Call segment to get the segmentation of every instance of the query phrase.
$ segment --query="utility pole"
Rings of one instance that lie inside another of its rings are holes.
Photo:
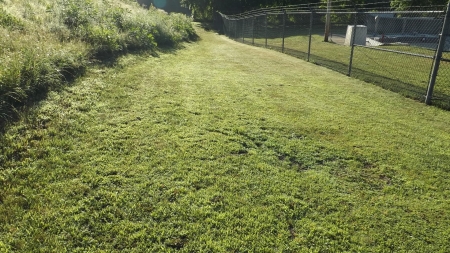
[[[328,42],[329,33],[330,33],[331,16],[330,11],[331,13],[331,1],[333,0],[327,0],[327,7],[326,22],[325,27],[324,42]]]

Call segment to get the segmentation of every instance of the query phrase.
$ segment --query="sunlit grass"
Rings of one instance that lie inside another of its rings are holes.
[[[389,45],[391,46],[376,47],[373,49],[358,47],[355,48],[351,73],[353,77],[382,86],[384,88],[395,91],[412,98],[423,101],[426,94],[429,83],[429,79],[435,51],[427,48],[423,48],[415,46],[405,46]],[[335,42],[331,36],[330,39],[331,43],[323,42],[323,35],[313,34],[311,41],[310,61],[345,74],[349,73],[348,67],[350,63],[351,48],[343,45],[341,41]],[[450,108],[450,87],[447,82],[450,77],[450,65],[445,60],[441,64],[434,95],[438,99],[444,99],[444,101],[435,100],[437,104],[445,108]],[[296,56],[302,59],[307,59],[309,35],[303,31],[303,34],[296,36],[289,36],[285,38],[284,43],[285,52]],[[282,40],[280,33],[277,38],[267,38],[267,47],[280,51],[282,48]],[[266,46],[266,39],[261,34],[256,39],[245,37],[245,42],[250,43],[254,43],[260,46]],[[376,50],[377,48],[407,53],[405,54]],[[408,53],[416,54],[425,56],[427,57],[420,57],[408,55]],[[268,33],[272,36],[277,32],[272,31]],[[446,53],[443,58],[449,58]],[[238,41],[243,41],[239,37]],[[300,29],[297,33],[301,33]]]
[[[62,252],[381,252],[444,252],[449,250],[449,173],[450,156],[449,113],[414,101],[377,87],[280,53],[233,42],[224,37],[198,30],[201,41],[187,44],[183,50],[154,57],[142,56],[123,56],[114,68],[89,70],[88,74],[63,92],[50,92],[49,97],[1,136],[0,155],[0,251],[13,252],[49,251]]]

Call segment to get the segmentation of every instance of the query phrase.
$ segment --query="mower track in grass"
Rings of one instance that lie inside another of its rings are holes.
[[[62,92],[51,92],[49,98],[23,117],[22,121],[11,126],[1,138],[0,175],[0,251],[9,252],[51,251],[64,252],[444,252],[450,251],[450,202],[450,153],[449,112],[427,106],[399,95],[283,54],[234,42],[222,36],[196,28],[201,40],[176,51],[160,53],[159,57],[126,55],[112,68],[91,70],[73,86]]]

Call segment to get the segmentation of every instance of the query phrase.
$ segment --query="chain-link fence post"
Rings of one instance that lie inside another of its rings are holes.
[[[447,5],[447,9],[445,14],[444,21],[442,26],[442,30],[440,34],[439,42],[434,59],[432,71],[430,77],[429,83],[426,96],[425,98],[425,102],[427,105],[431,105],[434,88],[436,80],[440,65],[440,62],[442,58],[442,54],[445,46],[446,40],[449,35],[448,31],[449,29],[449,25],[450,19],[449,15],[450,1]]]
[[[267,13],[265,13],[265,22],[264,20],[265,24],[265,46],[267,49],[268,43],[268,20]]]
[[[225,22],[228,22],[228,20],[224,20],[223,25],[223,30],[225,35],[229,37],[228,28],[227,30]],[[223,17],[222,18],[223,20]]]
[[[309,36],[308,49],[307,58],[308,63],[310,61],[311,49],[312,37],[313,23],[314,13],[311,9],[310,15],[310,19]]]
[[[245,18],[243,18],[242,21],[242,42],[245,43]]]
[[[237,27],[238,23],[236,19],[235,19],[233,23],[234,23],[234,39],[237,40],[238,39],[237,32]]]
[[[255,35],[255,30],[253,29],[255,29],[254,25],[255,21],[255,17],[252,17],[252,45],[256,44],[255,43],[255,38],[254,33]]]
[[[282,37],[282,53],[286,52],[285,51],[285,38],[286,22],[286,14],[287,16],[286,10],[283,10],[283,22]]]
[[[355,44],[355,39],[357,31],[358,13],[358,12],[355,7],[356,12],[355,12],[353,32],[352,34],[350,46],[351,46],[350,58],[349,62],[348,71],[348,76],[351,76],[353,60]]]

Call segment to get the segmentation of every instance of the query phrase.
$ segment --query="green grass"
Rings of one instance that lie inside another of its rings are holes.
[[[423,58],[402,54],[373,50],[365,48],[356,47],[354,52],[352,76],[368,82],[376,84],[386,89],[400,93],[408,97],[423,101],[427,91],[430,72],[433,60],[428,58]],[[351,51],[351,48],[340,44],[323,42],[323,35],[315,34],[312,37],[311,54],[310,61],[315,63],[332,69],[344,74],[348,74],[348,68]],[[445,108],[450,108],[450,88],[448,81],[450,77],[450,65],[446,62],[442,62],[435,88],[435,97],[445,100],[441,101],[436,100],[436,105]],[[285,37],[285,45],[286,53],[294,55],[303,59],[307,58],[309,39],[308,34]],[[434,56],[434,51],[429,49],[412,46],[385,46],[380,49],[385,49],[430,56]],[[282,38],[268,38],[268,47],[281,50],[282,44]],[[265,38],[256,38],[254,43],[265,46]],[[251,43],[253,38],[246,38],[246,42]],[[450,59],[446,52],[444,58]],[[333,40],[333,36],[329,39]]]
[[[179,43],[195,39],[195,32],[190,18],[180,14],[167,14],[152,8],[148,10],[143,8],[134,0],[60,0],[56,1],[44,0],[37,1],[23,0],[12,1],[4,0],[0,8],[0,129],[8,122],[13,120],[22,109],[44,97],[49,90],[56,90],[68,84],[76,78],[84,74],[85,70],[94,63],[114,62],[115,58],[123,54],[141,52],[152,52],[158,47],[175,48]]]
[[[50,92],[48,99],[26,114],[2,136],[0,150],[0,252],[52,251],[57,252],[381,252],[448,252],[450,248],[450,202],[449,113],[417,102],[380,88],[283,54],[234,42],[213,33],[198,30],[201,40],[195,43],[185,43],[185,49],[155,57],[129,55],[121,58],[114,68],[92,69],[72,86],[59,93]]]

